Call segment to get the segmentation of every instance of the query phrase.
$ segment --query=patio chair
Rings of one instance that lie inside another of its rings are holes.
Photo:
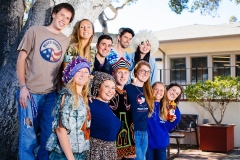
[[[192,133],[195,132],[196,140],[197,142],[197,146],[199,146],[198,135],[198,115],[194,114],[181,114],[181,119],[179,123],[171,133],[177,132],[184,133],[188,133],[190,134],[189,139],[190,143],[190,147],[192,144]]]
[[[167,150],[167,160],[170,160],[174,158],[178,157],[178,156],[180,152],[180,145],[179,140],[180,138],[184,138],[186,136],[182,134],[178,134],[170,133],[169,136],[171,138],[175,138],[176,139],[177,147],[177,152],[173,154],[170,154],[170,144],[168,145]]]

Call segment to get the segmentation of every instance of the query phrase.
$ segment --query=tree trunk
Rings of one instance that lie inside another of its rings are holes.
[[[0,80],[1,84],[0,87],[0,128],[0,159],[12,159],[18,159],[18,146],[19,124],[17,117],[17,104],[16,97],[15,93],[18,85],[16,74],[16,62],[18,54],[16,49],[21,39],[25,33],[28,28],[33,25],[41,25],[48,24],[51,11],[51,7],[54,3],[69,2],[73,5],[76,10],[76,16],[74,20],[70,26],[66,31],[65,29],[65,34],[69,35],[73,26],[75,22],[83,18],[88,18],[93,22],[98,16],[111,2],[111,0],[97,0],[99,1],[91,0],[54,0],[56,1],[50,0],[37,0],[34,4],[32,8],[29,13],[29,18],[26,23],[26,24],[22,30],[20,31],[22,22],[24,6],[23,4],[24,0],[1,0],[0,12],[2,16],[0,17],[3,23],[0,29],[1,40],[0,45],[1,52],[0,56],[4,59],[4,63],[0,69]],[[3,48],[7,46],[7,49]]]
[[[18,130],[17,111],[15,97],[14,93],[15,89],[12,84],[16,80],[16,76],[12,76],[11,74],[7,75],[10,72],[5,72],[3,65],[9,66],[9,64],[6,64],[5,57],[10,54],[11,50],[18,34],[20,33],[23,22],[24,6],[23,0],[1,0],[0,4],[0,20],[2,23],[0,29],[0,36],[1,34],[0,43],[0,78],[1,86],[0,90],[1,94],[0,99],[0,146],[0,154],[1,159],[16,159],[17,152],[18,146]],[[11,66],[8,70],[12,73],[15,72],[15,67]],[[12,63],[17,63],[14,59]],[[8,86],[12,86],[9,89]]]
[[[62,31],[62,32],[68,36],[69,36],[72,31],[72,29],[76,22],[80,20],[85,18],[90,20],[91,22],[95,22],[95,21],[98,17],[101,12],[110,4],[111,4],[111,0],[66,0],[74,6],[75,10],[75,17],[72,23]],[[60,3],[64,1],[65,0],[54,0],[57,2],[55,3]]]
[[[6,55],[10,53],[11,48],[15,41],[15,39],[21,30],[21,29],[23,22],[23,17],[25,5],[23,0],[0,0],[0,20],[2,23],[0,29],[0,36],[1,34],[0,43],[0,69],[3,64],[4,59]]]

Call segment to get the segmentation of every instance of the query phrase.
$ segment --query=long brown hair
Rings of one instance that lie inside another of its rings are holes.
[[[165,85],[161,82],[157,81],[159,82],[155,82],[152,86],[153,91],[154,89],[154,87],[158,84],[162,85],[164,88],[164,93],[162,99],[161,98],[160,103],[159,118],[160,116],[163,120],[167,120],[167,113],[168,115],[167,104],[166,106],[167,102],[167,98],[166,89]]]
[[[150,84],[150,75],[148,79],[146,82],[145,81],[143,86],[144,94],[144,95],[146,99],[146,101],[148,105],[149,112],[148,117],[150,117],[154,111],[154,101],[153,92],[152,88]],[[148,62],[147,62],[143,60],[139,61],[135,66],[134,71],[134,75],[136,78],[136,73],[138,72],[141,67],[145,65],[146,66],[150,69],[151,69],[151,68]]]
[[[90,54],[91,54],[90,51],[90,47],[94,34],[94,26],[92,22],[90,20],[86,19],[82,19],[82,20],[77,22],[74,27],[73,30],[72,34],[71,35],[71,43],[76,43],[77,45],[77,49],[80,56],[87,59],[88,61],[92,60],[89,58],[91,57]],[[93,34],[89,39],[89,40],[86,46],[82,46],[82,39],[80,35],[80,28],[81,22],[83,22],[84,21],[88,21],[90,22],[92,26]]]
[[[77,89],[75,81],[72,79],[67,83],[66,88],[68,89],[72,92],[73,96],[74,103],[73,105],[73,109],[76,109],[78,106],[79,100],[79,96],[77,92]],[[89,79],[88,80],[84,86],[83,85],[82,91],[82,95],[84,102],[86,105],[87,107],[88,105],[88,99],[87,97],[88,93]]]

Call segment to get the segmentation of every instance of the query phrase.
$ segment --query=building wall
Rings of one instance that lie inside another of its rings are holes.
[[[153,56],[156,58],[161,58],[164,60],[157,63],[159,69],[170,69],[170,58],[179,57],[186,57],[186,67],[190,69],[190,61],[191,57],[198,56],[208,56],[208,67],[212,67],[212,55],[221,55],[227,54],[231,56],[231,65],[235,66],[235,55],[240,55],[240,36],[236,37],[226,37],[202,39],[190,40],[175,41],[169,42],[160,42],[160,48],[162,51],[158,50]],[[235,124],[234,133],[234,147],[240,147],[240,138],[238,135],[240,132],[240,119],[239,121],[240,113],[240,102],[233,102],[228,105],[223,119],[222,124]],[[215,123],[211,116],[209,112],[203,109],[202,107],[195,103],[189,102],[180,102],[179,107],[183,114],[199,114],[199,124],[203,124],[203,119],[208,119],[210,123]],[[165,84],[170,84],[169,75],[169,73],[162,74],[163,79]],[[189,135],[187,132],[184,139],[180,139],[180,142],[183,143],[189,144]],[[192,138],[192,143],[196,144],[195,134]],[[220,113],[216,112],[217,118],[219,118]],[[208,79],[212,79],[212,75],[210,73]],[[175,139],[171,139],[171,143],[175,143]],[[190,83],[189,79],[187,83]],[[159,79],[160,81],[160,74]]]
[[[233,102],[228,105],[223,118],[222,124],[235,124],[234,133],[234,147],[240,147],[240,136],[238,136],[240,132],[240,122],[239,118],[240,112],[240,103],[238,102]],[[182,100],[179,104],[179,107],[182,114],[198,114],[199,116],[198,122],[199,124],[203,124],[203,119],[208,119],[209,121],[209,123],[215,123],[211,116],[209,112],[203,109],[202,107],[195,103],[191,102],[182,102]],[[189,144],[189,134],[187,133],[185,133],[185,137],[184,139],[180,139],[180,143],[183,144]],[[192,137],[192,144],[196,144],[195,134]],[[220,117],[220,113],[216,111],[216,115],[217,119]],[[171,139],[171,143],[175,143],[175,139]]]
[[[215,55],[219,56],[220,55],[230,55],[231,59],[231,61],[230,65],[235,67],[235,57],[236,55],[240,55],[240,36],[225,36],[227,37],[211,38],[207,38],[188,40],[174,41],[164,42],[160,42],[159,50],[154,54],[153,53],[153,57],[157,58],[161,58],[164,60],[161,62],[157,62],[158,67],[159,71],[159,80],[161,77],[161,81],[162,81],[166,84],[170,83],[170,73],[168,69],[170,69],[170,59],[173,58],[186,58],[186,68],[188,68],[187,75],[187,81],[183,84],[187,84],[191,83],[190,78],[191,80],[191,76],[189,68],[191,68],[191,58],[194,57],[203,57],[203,56],[208,58],[208,65],[207,67],[213,67],[212,56]],[[210,68],[209,68],[208,79],[212,80],[213,76]],[[235,68],[231,66],[231,76],[235,76]],[[160,69],[167,69],[163,74],[163,71],[160,77]]]
[[[235,51],[239,51],[240,49],[240,44],[239,46],[240,40],[240,36],[236,37],[216,38],[210,38],[191,40],[187,40],[167,42],[160,42],[160,48],[164,51],[166,55],[179,54],[188,54],[203,53],[216,52]]]

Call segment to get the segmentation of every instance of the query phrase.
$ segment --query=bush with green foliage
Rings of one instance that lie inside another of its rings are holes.
[[[197,82],[196,84],[192,84],[188,85],[184,91],[189,101],[194,102],[195,102],[201,106],[210,113],[212,117],[217,125],[220,125],[223,119],[226,108],[229,103],[234,101],[238,101],[240,98],[240,92],[239,94],[240,89],[240,85],[239,80],[240,82],[240,77],[233,77],[229,76],[223,77],[224,76],[219,76],[214,78],[214,81],[208,80],[204,82]],[[214,114],[217,109],[219,109],[221,114],[220,116],[220,120],[217,120]]]

